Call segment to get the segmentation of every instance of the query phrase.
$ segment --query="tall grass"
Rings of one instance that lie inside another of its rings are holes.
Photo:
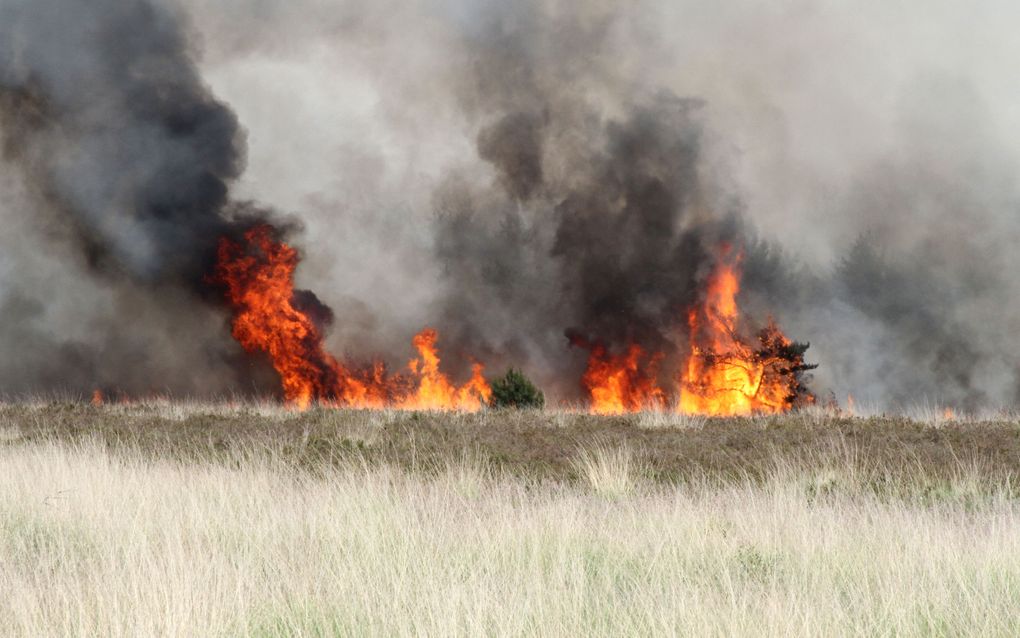
[[[855,473],[835,464],[825,473],[778,465],[765,482],[655,484],[634,480],[638,451],[589,450],[578,466],[593,471],[579,482],[538,482],[501,475],[470,451],[438,471],[417,473],[358,461],[317,473],[297,469],[271,456],[252,454],[241,464],[160,460],[88,442],[22,441],[14,434],[0,441],[0,630],[11,636],[638,635],[1004,635],[1020,634],[1020,510],[1005,487],[967,484],[966,477],[925,498],[873,496]],[[606,499],[596,485],[609,485],[614,498]]]
[[[631,492],[636,486],[638,479],[638,469],[634,453],[628,445],[614,446],[604,442],[599,442],[588,448],[581,448],[573,462],[575,470],[582,479],[595,493],[609,497],[618,497]]]

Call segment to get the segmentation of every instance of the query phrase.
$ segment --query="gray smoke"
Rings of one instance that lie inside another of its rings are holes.
[[[230,185],[244,168],[244,138],[234,113],[214,97],[202,81],[192,58],[192,46],[175,12],[150,0],[105,1],[82,3],[49,1],[28,3],[6,1],[0,7],[0,83],[5,151],[23,167],[34,189],[73,224],[91,262],[99,269],[117,271],[142,281],[197,280],[207,271],[207,260],[218,238],[233,230],[224,215]]]
[[[149,0],[79,2],[30,2],[0,1],[0,122],[6,166],[20,174],[24,188],[20,211],[35,216],[35,224],[23,230],[26,239],[41,231],[49,235],[49,249],[84,266],[95,276],[59,273],[49,288],[30,288],[17,279],[0,294],[4,329],[0,339],[23,373],[1,376],[3,392],[81,391],[98,386],[133,393],[168,391],[187,393],[235,391],[251,380],[233,374],[236,354],[225,334],[223,316],[204,306],[201,298],[213,299],[204,280],[213,262],[218,238],[235,235],[264,214],[250,206],[230,205],[228,191],[244,165],[244,137],[233,111],[214,98],[201,79],[193,59],[193,48],[176,10]],[[45,320],[60,305],[68,282],[84,278],[83,284],[97,289],[75,313],[99,315],[86,334],[77,338],[68,316]]]
[[[442,325],[456,327],[450,338],[466,341],[463,350],[487,352],[492,360],[507,354],[510,363],[532,370],[562,395],[576,394],[579,362],[585,357],[569,350],[568,336],[597,341],[616,351],[636,342],[649,351],[682,352],[687,346],[682,336],[687,307],[700,300],[706,278],[723,246],[734,246],[741,240],[739,211],[713,207],[699,171],[701,130],[697,119],[700,103],[661,94],[633,107],[624,119],[600,122],[583,133],[589,146],[579,157],[560,156],[556,142],[543,142],[532,127],[522,135],[506,137],[506,123],[525,121],[519,114],[502,116],[478,134],[479,155],[492,164],[505,200],[478,204],[445,191],[435,231],[437,254],[445,268]],[[576,135],[574,114],[548,112],[544,131],[552,137]],[[544,162],[559,164],[567,173],[545,177],[534,167]],[[535,158],[540,147],[548,147],[542,161],[520,162],[522,157]],[[504,137],[497,154],[490,141]]]
[[[857,129],[838,140],[857,172],[837,171],[846,183],[827,187],[841,196],[816,199],[808,216],[764,214],[748,205],[711,100],[680,97],[655,85],[653,65],[627,78],[628,56],[613,36],[654,14],[659,3],[644,3],[650,13],[599,6],[581,14],[562,15],[549,3],[535,2],[484,12],[469,40],[472,80],[461,85],[462,104],[478,119],[478,157],[492,166],[501,195],[478,196],[454,226],[439,226],[438,245],[449,275],[445,317],[482,317],[466,331],[497,353],[510,352],[515,363],[550,372],[546,384],[565,378],[570,359],[550,326],[567,326],[618,348],[628,342],[683,350],[682,310],[697,299],[721,243],[745,248],[742,304],[759,323],[774,314],[793,338],[814,343],[808,358],[822,364],[814,390],[843,399],[848,392],[881,409],[895,409],[927,402],[949,404],[968,410],[1016,404],[1020,396],[1013,313],[1018,298],[1012,243],[1018,235],[1016,162],[989,124],[993,119],[971,81],[921,67],[909,80],[894,123],[896,149],[860,162],[854,136],[880,135],[880,129]],[[775,182],[797,195],[813,187],[770,167]],[[815,241],[828,227],[843,239],[819,260]],[[652,56],[661,50],[653,38],[646,44],[628,38],[624,44]],[[760,105],[736,102],[726,108],[755,114]],[[696,69],[689,60],[673,58],[679,72]],[[789,150],[786,142],[775,149],[776,159]],[[477,300],[498,299],[495,308]]]
[[[477,155],[495,173],[491,186],[447,183],[437,201],[436,252],[444,269],[440,322],[463,351],[484,353],[488,360],[529,370],[560,399],[580,400],[580,376],[587,353],[570,345],[597,343],[618,354],[635,342],[649,353],[666,352],[662,375],[673,376],[688,346],[685,333],[687,310],[702,300],[707,277],[727,251],[752,250],[758,284],[773,277],[755,251],[770,249],[754,241],[745,228],[740,201],[726,193],[726,183],[705,164],[703,100],[678,96],[668,90],[636,88],[616,97],[609,110],[592,88],[614,82],[610,52],[599,51],[613,14],[586,26],[567,16],[558,19],[544,15],[541,3],[492,12],[474,26],[480,32],[467,40],[472,75],[459,87],[461,99],[478,116]]]
[[[215,353],[191,368],[170,364],[155,373],[191,391],[193,375],[202,374],[210,393],[233,390],[236,378],[216,315],[176,322],[151,291],[203,273],[210,239],[232,227],[228,191],[302,213],[308,258],[298,276],[336,311],[333,351],[406,360],[408,337],[425,324],[438,327],[451,366],[478,357],[492,369],[520,365],[557,399],[575,399],[587,352],[569,346],[567,331],[617,347],[628,342],[683,348],[683,309],[696,300],[722,243],[744,247],[743,305],[758,323],[773,314],[791,338],[811,342],[816,392],[892,410],[927,401],[973,409],[1018,403],[1018,239],[1020,235],[1016,100],[1008,61],[1017,54],[1010,27],[1017,10],[1004,2],[960,9],[948,3],[799,3],[593,2],[574,7],[544,0],[411,2],[180,0],[205,50],[200,77],[195,42],[174,6],[165,2],[21,3],[0,0],[4,102],[2,130],[9,165],[33,179],[0,181],[11,195],[0,212],[23,240],[6,238],[0,264],[4,318],[0,346],[29,359],[35,387],[59,387],[64,366],[43,364],[64,357],[87,378],[103,365],[113,379],[125,358],[108,299],[154,308],[136,334],[159,344],[149,361],[173,360],[164,344],[196,340]],[[249,130],[248,170],[243,176],[243,133],[206,82],[229,101]],[[138,37],[90,39],[126,20]],[[193,123],[180,140],[167,119]],[[7,387],[18,376],[2,364],[0,380]],[[80,268],[82,237],[93,268]],[[69,318],[85,312],[89,330]]]

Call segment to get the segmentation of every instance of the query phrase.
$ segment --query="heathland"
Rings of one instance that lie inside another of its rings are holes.
[[[652,413],[602,417],[564,411],[490,411],[473,414],[315,409],[299,413],[268,404],[209,405],[164,401],[92,407],[75,401],[0,403],[0,626],[6,636],[548,635],[1019,635],[1020,624],[1020,420],[1012,416],[946,420],[935,409],[906,417],[856,417],[816,410],[776,417],[707,419]]]

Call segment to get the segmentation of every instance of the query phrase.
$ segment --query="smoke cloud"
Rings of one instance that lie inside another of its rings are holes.
[[[593,3],[570,7],[546,0],[411,2],[164,2],[0,2],[0,134],[4,143],[1,214],[5,224],[0,271],[0,390],[15,392],[112,386],[147,392],[159,383],[176,392],[220,394],[272,385],[229,341],[222,314],[201,284],[217,240],[270,213],[232,201],[261,200],[301,217],[306,260],[298,276],[336,312],[329,344],[335,352],[404,361],[409,336],[425,324],[438,327],[449,363],[477,358],[494,370],[520,365],[557,400],[576,400],[587,352],[570,346],[567,333],[619,348],[628,342],[683,349],[684,308],[697,301],[722,245],[743,247],[742,305],[758,323],[773,315],[792,338],[811,342],[815,392],[891,410],[927,401],[974,409],[1018,402],[1017,333],[1018,205],[1015,94],[1007,62],[1019,52],[1007,26],[1017,10],[1004,2],[963,10],[949,3],[773,4],[680,2]]]
[[[227,371],[231,348],[222,335],[223,320],[199,302],[219,238],[239,233],[264,213],[249,205],[231,204],[227,191],[244,166],[244,138],[236,117],[203,83],[191,56],[193,48],[176,10],[146,1],[0,3],[0,114],[6,166],[22,178],[21,211],[37,218],[25,236],[41,231],[54,248],[84,267],[86,272],[58,275],[61,284],[85,277],[94,290],[82,308],[106,315],[86,331],[66,325],[81,317],[81,308],[67,309],[46,328],[40,328],[68,291],[20,286],[22,263],[12,269],[13,284],[0,299],[11,378],[3,374],[3,391],[76,390],[107,386],[130,392],[166,391],[195,392],[214,379],[206,388],[223,392],[239,379]]]
[[[123,272],[135,279],[155,281],[200,276],[205,265],[201,260],[229,226],[221,214],[227,200],[229,184],[243,170],[243,137],[235,115],[203,85],[190,55],[190,45],[174,13],[143,0],[78,3],[61,2],[4,3],[0,17],[0,41],[6,44],[0,58],[0,82],[4,98],[3,118],[7,153],[25,169],[34,189],[73,224],[91,262],[98,268]]]

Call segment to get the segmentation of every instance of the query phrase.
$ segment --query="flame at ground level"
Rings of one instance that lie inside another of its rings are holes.
[[[803,362],[803,354],[807,346],[791,342],[772,321],[751,340],[742,339],[737,295],[740,288],[739,258],[722,261],[708,282],[704,303],[689,311],[687,319],[689,350],[678,375],[664,388],[660,385],[659,368],[667,353],[646,354],[640,346],[631,343],[623,355],[609,354],[603,345],[574,337],[571,342],[590,351],[588,366],[582,382],[589,395],[595,413],[621,413],[648,409],[663,410],[671,407],[681,413],[715,416],[746,415],[756,413],[779,413],[814,400],[801,382],[801,373],[814,367]]]
[[[315,403],[334,406],[382,408],[478,410],[489,402],[492,394],[481,364],[475,363],[469,380],[458,386],[441,371],[437,331],[427,328],[412,339],[417,353],[404,372],[390,373],[382,363],[358,367],[339,360],[325,349],[322,327],[333,315],[311,293],[295,290],[293,277],[300,258],[296,250],[279,240],[273,227],[259,224],[246,232],[242,242],[222,238],[210,282],[222,288],[233,311],[232,334],[247,352],[267,354],[280,378],[286,402],[303,409]],[[648,352],[637,344],[630,344],[622,354],[611,354],[603,344],[574,336],[571,342],[590,351],[588,365],[582,380],[594,413],[617,413],[670,407],[684,413],[722,416],[781,412],[814,400],[801,382],[801,373],[814,367],[803,363],[804,345],[791,342],[772,321],[754,336],[745,339],[736,297],[740,288],[739,258],[723,259],[707,283],[704,302],[688,311],[687,326],[689,349],[686,353]],[[670,380],[662,381],[663,362],[683,360]]]
[[[439,409],[478,410],[490,399],[491,390],[483,375],[483,365],[473,364],[471,380],[462,385],[453,384],[441,371],[437,347],[438,333],[430,328],[424,330],[412,340],[419,356],[410,360],[406,374],[389,374],[382,363],[360,368],[350,366],[338,360],[325,349],[323,334],[309,310],[303,307],[295,290],[293,276],[300,259],[297,251],[275,237],[275,229],[263,223],[245,232],[243,244],[226,238],[220,241],[215,269],[210,281],[223,288],[227,300],[233,310],[232,334],[245,350],[267,354],[280,377],[285,400],[303,410],[316,402],[329,405],[356,407],[391,407],[413,409]]]
[[[666,403],[666,393],[657,385],[658,365],[662,358],[661,354],[647,356],[643,348],[632,343],[624,354],[610,355],[603,344],[590,341],[574,334],[570,338],[572,345],[590,350],[588,366],[582,378],[582,383],[589,393],[591,411],[598,414],[614,414],[640,411],[646,409],[661,409]]]

